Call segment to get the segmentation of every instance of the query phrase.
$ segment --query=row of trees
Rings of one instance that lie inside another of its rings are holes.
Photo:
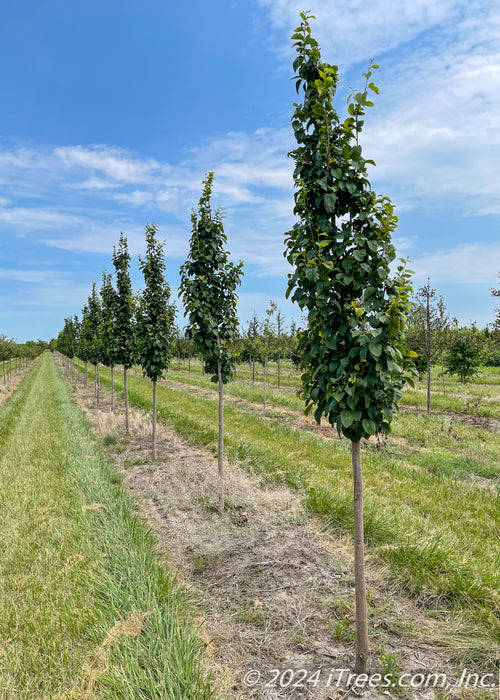
[[[302,396],[318,422],[324,417],[351,441],[354,491],[354,534],[357,643],[355,673],[366,673],[369,655],[364,564],[363,507],[361,440],[389,430],[412,362],[419,352],[432,359],[433,341],[426,340],[418,352],[409,347],[406,325],[409,317],[418,328],[423,305],[425,328],[431,328],[431,290],[411,305],[410,273],[401,259],[398,263],[391,237],[398,222],[389,198],[376,195],[367,178],[367,163],[359,142],[370,93],[379,93],[371,78],[376,65],[371,64],[365,75],[365,89],[351,94],[346,118],[342,120],[332,103],[338,82],[338,68],[322,61],[318,44],[311,34],[308,13],[301,13],[301,23],[292,37],[297,54],[293,65],[297,92],[303,100],[297,104],[291,121],[298,146],[289,154],[294,159],[295,211],[298,221],[286,235],[286,257],[293,269],[288,279],[287,294],[305,314],[305,326],[297,334],[296,352],[302,372]],[[128,255],[123,234],[113,257],[117,278],[115,290],[105,272],[100,295],[94,285],[79,328],[75,320],[67,319],[66,337],[75,332],[77,352],[85,361],[107,364],[122,364],[125,373],[136,357],[153,384],[167,367],[173,352],[173,312],[159,254],[161,247],[154,237],[155,227],[146,227],[148,252],[141,264],[147,289],[135,300],[128,276]],[[238,329],[235,291],[242,275],[242,264],[229,263],[220,210],[212,212],[210,201],[213,173],[206,176],[198,212],[193,214],[189,258],[181,269],[181,294],[188,318],[186,334],[219,387],[219,474],[222,478],[223,438],[223,385],[233,377],[236,359],[235,344]],[[277,309],[271,305],[259,329],[249,324],[246,349],[249,358],[263,357],[266,366],[277,331]]]
[[[114,411],[114,368],[121,365],[124,375],[125,419],[126,434],[129,435],[129,420],[127,372],[136,363],[153,383],[153,458],[156,458],[156,395],[157,383],[167,370],[176,349],[175,306],[170,300],[170,287],[165,278],[164,244],[157,240],[157,225],[146,224],[146,257],[138,260],[144,277],[144,289],[139,293],[133,294],[129,271],[130,258],[126,239],[122,232],[112,258],[116,279],[116,287],[111,274],[103,271],[100,291],[94,282],[80,321],[77,316],[67,318],[56,342],[58,351],[70,358],[78,357],[85,363],[85,383],[87,383],[87,363],[95,365],[95,396],[99,403],[99,364],[111,367],[111,407]],[[223,442],[223,385],[233,377],[236,363],[235,341],[238,331],[235,291],[241,280],[243,263],[234,264],[228,260],[229,254],[225,249],[226,239],[223,228],[221,210],[212,211],[211,200],[213,173],[209,173],[204,182],[198,212],[192,214],[192,234],[188,259],[181,268],[181,294],[188,322],[185,332],[185,338],[190,350],[202,356],[205,370],[219,386],[219,500],[222,508]]]
[[[48,349],[48,343],[42,340],[32,341],[28,341],[25,343],[18,343],[13,339],[9,338],[4,334],[0,334],[0,355],[1,369],[3,377],[3,383],[5,384],[12,370],[16,370],[39,356],[43,350]]]
[[[145,281],[145,289],[139,294],[133,294],[129,271],[130,258],[126,236],[121,233],[118,245],[113,251],[112,262],[115,270],[116,288],[111,274],[104,269],[100,291],[94,281],[88,299],[82,310],[81,320],[76,316],[66,318],[56,342],[58,351],[70,358],[77,356],[85,364],[85,384],[87,384],[87,363],[95,366],[95,396],[99,404],[99,364],[104,365],[111,368],[111,410],[114,411],[114,367],[122,366],[124,376],[125,422],[126,435],[130,434],[127,374],[134,363],[138,363],[153,383],[154,408],[153,413],[153,455],[156,456],[156,383],[168,367],[173,346],[173,335],[175,308],[170,302],[170,288],[164,277],[165,269],[163,250],[164,244],[157,240],[157,226],[147,224],[146,229],[146,257],[139,262]]]

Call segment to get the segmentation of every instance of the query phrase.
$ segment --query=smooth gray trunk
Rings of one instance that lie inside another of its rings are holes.
[[[264,412],[266,411],[267,403],[267,375],[268,363],[268,359],[267,354],[265,358],[264,369]]]
[[[366,586],[365,573],[364,548],[363,501],[363,491],[360,442],[352,442],[352,456],[354,495],[354,546],[355,562],[354,567],[355,583],[356,619],[356,658],[354,672],[360,674],[367,672],[369,656],[369,648],[367,618]]]
[[[218,373],[219,395],[219,424],[218,447],[218,468],[219,490],[219,510],[222,512],[224,508],[223,487],[223,472],[224,464],[223,466],[224,446],[224,422],[223,399],[222,365],[220,360],[218,360]]]
[[[125,411],[125,419],[126,435],[128,436],[130,435],[129,426],[129,412],[128,397],[127,374],[127,370],[124,366],[124,389]]]
[[[445,353],[441,352],[441,357],[442,373],[442,377],[443,393],[445,396],[446,392],[445,380],[444,361],[444,354]]]
[[[152,421],[153,425],[152,444],[152,458],[156,460],[156,402],[157,404],[156,395],[156,391],[157,385],[156,381],[153,381],[153,410]]]

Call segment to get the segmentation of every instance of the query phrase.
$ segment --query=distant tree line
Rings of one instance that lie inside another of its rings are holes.
[[[31,340],[24,343],[18,343],[4,334],[0,334],[0,371],[3,378],[2,381],[5,384],[12,371],[15,371],[38,357],[44,350],[49,348],[49,343],[39,339],[36,341]]]

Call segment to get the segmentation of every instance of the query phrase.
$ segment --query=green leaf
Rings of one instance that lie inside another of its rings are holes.
[[[335,193],[328,193],[327,195],[326,193],[323,199],[325,208],[327,212],[331,213],[335,211],[336,201],[337,201],[337,197]]]
[[[306,278],[312,282],[317,282],[319,279],[319,271],[317,266],[307,266],[305,270],[305,272]]]
[[[378,344],[374,344],[376,345],[369,345],[369,350],[371,355],[376,359],[380,358],[382,353],[382,345]]]
[[[375,422],[372,420],[367,419],[363,419],[362,421],[362,425],[364,430],[367,434],[372,435],[376,434],[377,430]]]

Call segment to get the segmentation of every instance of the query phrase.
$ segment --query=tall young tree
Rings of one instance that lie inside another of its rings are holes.
[[[295,162],[295,213],[300,219],[286,235],[286,258],[295,269],[289,276],[287,293],[307,314],[307,327],[299,336],[298,347],[301,358],[303,393],[307,409],[315,408],[314,414],[317,421],[323,416],[351,441],[354,488],[354,532],[357,646],[355,673],[366,673],[369,655],[364,564],[363,500],[360,440],[390,429],[391,420],[404,383],[405,350],[402,345],[404,319],[409,305],[409,276],[402,263],[395,278],[390,278],[390,265],[397,255],[390,236],[397,223],[390,200],[376,196],[370,186],[359,140],[365,108],[373,105],[368,98],[368,91],[379,92],[370,80],[375,64],[365,74],[365,89],[351,96],[346,119],[341,120],[332,102],[338,82],[338,67],[322,62],[317,41],[311,35],[308,13],[301,13],[302,22],[292,37],[297,53],[294,63],[297,93],[302,95],[302,102],[295,105],[292,124],[298,146],[290,154]]]
[[[123,366],[124,378],[124,389],[126,434],[130,435],[129,422],[129,410],[127,376],[127,371],[132,367],[134,359],[134,301],[129,271],[130,257],[128,250],[127,238],[121,232],[118,247],[113,247],[113,263],[116,275],[116,287],[117,293],[115,311],[115,321],[113,330],[112,349],[116,363]]]
[[[102,331],[102,314],[100,300],[95,281],[92,285],[92,290],[87,302],[87,315],[82,322],[86,322],[85,336],[88,341],[88,359],[94,366],[95,370],[94,391],[96,400],[98,405],[100,400],[99,373],[99,363],[101,360],[101,355],[102,349],[101,345],[102,341],[101,335]]]
[[[264,412],[266,411],[267,405],[267,381],[269,357],[275,348],[276,336],[276,325],[274,320],[277,309],[277,304],[270,299],[270,305],[265,312],[265,316],[261,324],[262,340],[262,347],[264,358]]]
[[[91,359],[92,347],[92,330],[89,323],[88,317],[89,313],[89,309],[87,304],[85,304],[82,309],[82,318],[78,346],[78,356],[84,363],[84,385],[86,389],[88,385],[88,363]]]
[[[248,323],[248,327],[243,333],[245,350],[251,362],[252,378],[252,383],[255,383],[255,363],[257,358],[260,357],[262,349],[261,330],[261,325],[255,310],[254,309],[253,316]]]
[[[283,345],[285,338],[285,320],[283,315],[280,309],[276,306],[276,344],[277,366],[277,381],[278,391],[281,387],[281,362],[283,350]]]
[[[153,425],[152,458],[156,459],[156,394],[157,382],[169,366],[173,347],[175,306],[169,302],[170,296],[170,287],[165,278],[165,264],[163,254],[164,243],[159,242],[156,237],[158,227],[154,224],[147,224],[145,233],[147,246],[145,259],[140,258],[140,267],[144,276],[145,288],[140,297],[137,312],[136,340],[137,348],[137,357],[145,375],[153,382]]]
[[[199,211],[191,213],[192,231],[188,260],[181,268],[181,282],[180,286],[185,312],[189,320],[186,333],[191,336],[204,361],[205,370],[219,386],[219,431],[218,452],[219,506],[223,510],[223,492],[222,488],[224,440],[223,425],[223,385],[231,380],[234,370],[234,342],[238,335],[237,302],[236,289],[241,280],[243,263],[235,264],[228,260],[229,253],[223,247],[228,243],[223,228],[221,209],[212,212],[210,200],[212,191],[213,172],[209,172],[204,181],[202,195],[199,201]]]
[[[100,291],[102,315],[101,340],[102,361],[105,365],[110,367],[111,375],[111,411],[114,412],[114,376],[115,354],[113,340],[117,295],[112,283],[112,275],[104,270],[102,276],[102,283]]]
[[[450,326],[450,320],[447,314],[442,297],[437,298],[436,290],[432,288],[428,279],[427,284],[419,289],[415,297],[416,302],[411,305],[411,313],[408,328],[408,345],[426,359],[427,385],[427,413],[430,414],[431,402],[431,364],[440,354],[443,367],[443,383],[444,381],[444,371],[443,356],[446,348]]]

